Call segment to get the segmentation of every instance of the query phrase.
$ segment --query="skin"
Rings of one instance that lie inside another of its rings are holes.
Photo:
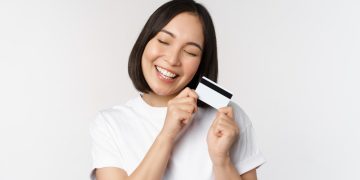
[[[160,180],[164,175],[168,161],[171,156],[171,152],[177,140],[180,136],[182,130],[191,123],[193,114],[197,112],[197,95],[194,90],[188,88],[184,88],[192,79],[198,69],[201,59],[204,40],[201,23],[199,19],[196,15],[188,13],[181,13],[175,17],[152,39],[148,43],[145,48],[142,59],[142,67],[144,76],[152,91],[151,93],[143,94],[143,100],[152,106],[162,107],[167,106],[167,113],[164,126],[142,161],[132,174],[128,175],[123,169],[112,167],[100,168],[96,170],[96,178],[99,180],[141,180],[145,179],[154,180]],[[256,168],[240,176],[230,158],[229,151],[239,134],[239,129],[235,123],[231,106],[219,109],[217,114],[208,132],[207,140],[208,150],[213,166],[215,177],[218,180],[256,180]],[[157,71],[156,66],[159,66],[176,74],[176,78],[172,80],[166,79]]]

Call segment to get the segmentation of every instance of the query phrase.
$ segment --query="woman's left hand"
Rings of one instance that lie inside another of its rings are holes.
[[[213,164],[220,165],[224,163],[230,158],[230,151],[231,147],[237,138],[239,134],[239,128],[235,121],[233,116],[233,112],[231,107],[224,107],[219,109],[215,119],[208,132],[207,141],[209,154]]]

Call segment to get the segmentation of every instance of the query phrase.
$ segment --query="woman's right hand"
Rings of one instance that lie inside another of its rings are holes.
[[[197,112],[198,107],[197,106],[197,100],[198,96],[195,91],[187,87],[181,91],[176,97],[168,101],[168,105],[166,118],[162,129],[160,135],[164,136],[171,139],[175,141],[178,137],[181,132],[185,127],[191,123],[192,119],[194,113]]]

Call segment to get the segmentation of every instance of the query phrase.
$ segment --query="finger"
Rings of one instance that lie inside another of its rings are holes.
[[[228,116],[223,114],[222,120],[223,122],[228,124],[237,128],[239,127],[239,124],[233,119],[235,118],[231,118]]]
[[[191,114],[188,118],[184,118],[182,121],[183,126],[184,125],[188,125],[187,124],[191,123],[192,119],[193,121],[193,117]]]
[[[189,97],[191,93],[192,93],[190,88],[188,87],[184,88],[176,97],[176,98],[185,97]]]
[[[219,118],[218,119],[219,113],[218,114],[217,112],[216,117],[213,121],[210,127],[213,131],[214,130],[217,128],[215,128],[217,125]]]
[[[197,99],[196,99],[192,97],[183,97],[174,99],[173,100],[172,102],[176,104],[197,104]]]
[[[238,124],[231,118],[223,113],[219,112],[219,115],[217,117],[217,124],[223,124],[236,128],[238,128]]]
[[[191,123],[193,119],[193,115],[190,113],[186,113],[188,114],[184,115],[184,117],[180,122],[182,123],[180,124],[184,126],[190,124]]]
[[[189,106],[194,107],[194,110],[191,112],[197,112],[198,109],[197,104],[197,100],[191,97],[182,97],[184,98],[179,98],[175,99],[172,101],[172,105],[176,106],[176,107],[181,105],[185,105]]]
[[[219,110],[217,113],[215,118],[212,124],[213,128],[214,127],[221,121],[224,121],[225,120],[230,118],[223,112],[220,112],[224,110],[219,111],[221,110]]]
[[[232,107],[221,107],[223,108],[219,108],[218,111],[225,114],[231,118],[233,119],[234,115],[233,117],[233,111]]]
[[[197,110],[197,108],[195,104],[190,104],[186,103],[188,104],[178,104],[177,107],[178,108],[181,110],[191,114],[196,112]]]
[[[226,136],[233,137],[237,136],[239,132],[237,128],[230,124],[223,123],[219,123],[216,128],[217,130],[221,132],[222,135]]]
[[[216,117],[213,122],[211,126],[211,129],[216,136],[221,137],[223,134],[223,129],[219,128],[219,124],[222,119],[223,118],[220,116],[224,116],[226,115],[222,115],[219,111],[216,115]]]
[[[188,123],[190,119],[191,121],[191,113],[189,113],[185,111],[179,110],[175,110],[174,114],[179,121],[179,123],[182,123],[187,124],[187,121]]]
[[[224,133],[225,131],[226,133],[226,128],[222,125],[220,125],[218,121],[214,124],[213,130],[214,134],[219,137],[221,137]]]
[[[225,126],[233,128],[233,129],[237,129],[238,127],[238,126],[235,122],[228,118],[226,119],[221,119],[218,121],[218,125],[225,125]]]
[[[234,129],[236,129],[237,132],[239,132],[239,127],[238,125],[233,119],[226,115],[222,113],[219,113],[218,119],[217,122],[219,124],[225,125]]]
[[[196,99],[198,99],[198,96],[195,90],[191,89],[190,90],[190,91],[188,95],[191,97],[192,97]]]

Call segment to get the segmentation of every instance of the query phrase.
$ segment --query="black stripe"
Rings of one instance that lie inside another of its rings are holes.
[[[215,85],[207,80],[203,78],[200,81],[201,83],[214,90],[226,97],[230,99],[231,99],[232,95],[232,94],[225,90]]]

